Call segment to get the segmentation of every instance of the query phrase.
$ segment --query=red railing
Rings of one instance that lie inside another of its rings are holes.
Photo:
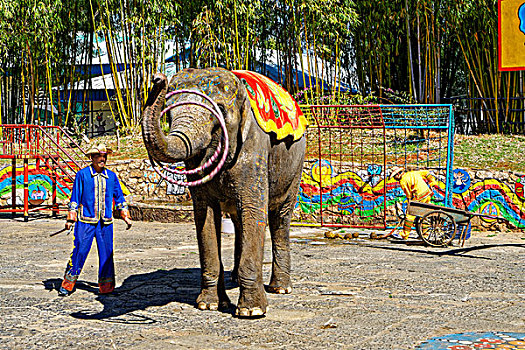
[[[299,207],[293,220],[302,225],[367,228],[386,228],[386,201],[380,197],[386,197],[386,174],[385,170],[386,160],[385,126],[381,108],[376,105],[354,105],[350,106],[338,105],[314,105],[301,108],[311,124],[306,132],[307,146],[304,165],[310,165],[310,172],[303,172],[301,187],[302,196],[299,197]]]
[[[0,159],[11,159],[12,193],[12,205],[7,207],[0,207],[0,212],[23,212],[26,220],[29,211],[51,209],[55,213],[60,211],[56,202],[57,196],[57,181],[62,178],[62,183],[71,189],[76,172],[89,164],[85,153],[75,140],[60,127],[56,126],[22,125],[0,125]],[[38,170],[42,161],[52,174],[53,187],[52,194],[52,205],[46,206],[29,208],[31,204],[28,193],[29,165],[29,159],[34,159]],[[17,208],[16,199],[16,181],[16,164],[18,159],[22,159],[24,163],[24,198],[23,209]]]

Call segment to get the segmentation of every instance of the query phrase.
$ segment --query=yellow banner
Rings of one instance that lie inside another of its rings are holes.
[[[499,69],[503,71],[521,70],[525,70],[525,0],[498,0],[498,16],[499,34],[498,38],[499,54]]]

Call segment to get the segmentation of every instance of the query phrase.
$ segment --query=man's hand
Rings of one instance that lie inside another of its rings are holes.
[[[68,211],[67,220],[65,224],[65,228],[69,231],[74,224],[77,218],[77,212],[75,211]]]
[[[131,228],[132,224],[132,222],[130,218],[128,217],[126,217],[122,219],[126,222],[127,226],[126,230],[129,230]]]
[[[131,228],[132,224],[132,222],[130,218],[129,211],[126,209],[122,209],[120,213],[121,218],[124,220],[127,225],[126,231],[127,230],[129,230]]]

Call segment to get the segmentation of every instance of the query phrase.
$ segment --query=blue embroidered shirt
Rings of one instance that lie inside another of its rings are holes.
[[[109,224],[113,222],[112,204],[114,199],[116,209],[120,210],[127,209],[127,204],[124,198],[120,183],[115,173],[105,168],[101,173],[97,173],[93,167],[89,166],[77,172],[72,190],[69,210],[78,212],[78,220],[82,222],[96,224],[101,219],[105,224]]]

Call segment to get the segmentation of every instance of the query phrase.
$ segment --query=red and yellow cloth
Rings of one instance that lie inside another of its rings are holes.
[[[270,79],[260,74],[250,71],[238,70],[233,72],[245,85],[247,90],[251,105],[257,121],[260,127],[266,132],[274,132],[279,140],[291,135],[295,141],[299,139],[303,136],[308,123],[297,103],[287,91]]]

